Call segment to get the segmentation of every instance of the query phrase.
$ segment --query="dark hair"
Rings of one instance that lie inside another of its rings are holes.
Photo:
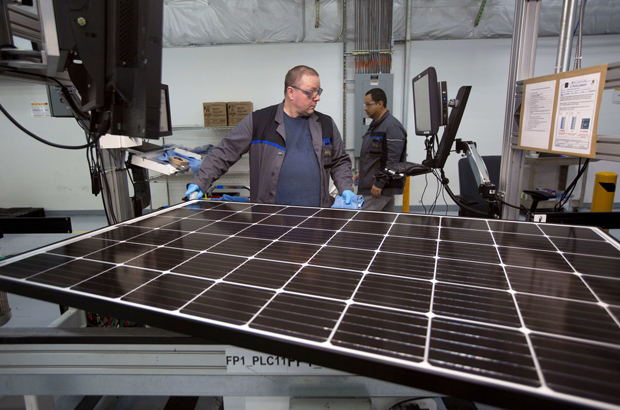
[[[289,86],[294,86],[299,80],[303,75],[319,76],[318,72],[312,68],[304,65],[299,65],[289,70],[285,76],[284,91],[285,96]]]
[[[377,102],[382,101],[383,103],[384,108],[387,108],[387,97],[385,93],[382,89],[378,88],[375,88],[370,90],[364,95],[371,95],[372,101]]]

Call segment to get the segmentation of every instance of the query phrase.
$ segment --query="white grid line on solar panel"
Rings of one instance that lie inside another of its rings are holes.
[[[368,269],[372,264],[378,253],[377,249],[371,259],[367,265],[365,270],[362,272],[362,276],[350,297],[350,302],[346,303],[349,304],[353,301],[359,289],[365,278],[368,273]],[[337,328],[339,327],[345,315],[347,308],[345,308],[338,319],[336,324],[330,333],[327,339],[328,342],[331,342],[332,338],[333,338]],[[396,216],[392,222],[390,227],[384,236],[378,249],[379,250],[387,237],[387,235],[396,221],[397,217]]]
[[[529,335],[530,333],[522,313],[509,277],[499,248],[495,237],[492,232],[493,241],[496,247],[497,255],[500,261],[505,280],[506,280],[509,288],[509,292],[513,301],[519,322],[521,326],[521,329],[524,334],[529,351],[539,380],[543,388],[548,388],[547,382],[544,376],[540,362],[538,358],[532,341]],[[492,223],[487,222],[491,231],[492,229]]]
[[[609,305],[602,301],[598,295],[590,286],[580,274],[577,274],[583,284],[587,287],[597,300],[597,304],[603,308],[615,323],[620,328],[620,318],[617,318],[611,311]],[[566,262],[575,272],[579,272],[577,270],[569,260],[564,253],[560,251],[556,244],[554,242],[554,246],[559,251]]]
[[[251,256],[250,256],[246,262],[244,262],[236,268],[234,269],[225,276],[227,276],[231,274],[252,259],[253,256],[257,255],[266,249],[274,243],[277,242],[277,239],[272,241],[266,246]],[[206,289],[191,300],[182,307],[190,306],[188,305],[193,302],[207,292],[208,289]],[[252,320],[259,315],[266,306],[276,297],[278,293],[276,292],[268,303],[261,309],[257,312],[256,313],[252,319]],[[285,287],[299,272],[303,267],[306,264],[302,264],[302,268],[301,268],[288,280],[284,286]],[[316,255],[321,249],[320,247],[310,259]],[[334,232],[334,236],[336,233],[340,231]],[[284,234],[279,237],[286,235]],[[300,222],[300,224],[304,222]],[[222,280],[224,279],[223,277]]]

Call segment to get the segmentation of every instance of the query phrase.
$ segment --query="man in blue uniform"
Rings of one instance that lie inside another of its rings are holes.
[[[405,182],[405,178],[394,180],[387,177],[380,172],[384,167],[405,161],[406,155],[406,142],[407,134],[401,123],[393,116],[387,108],[387,98],[383,89],[375,88],[366,93],[364,101],[365,114],[373,120],[363,138],[360,154],[360,170],[354,177],[354,182],[358,181],[358,195],[363,195],[364,201],[363,210],[394,211],[394,196],[402,194]]]
[[[344,150],[342,138],[332,118],[315,110],[322,92],[318,72],[306,66],[297,66],[290,70],[285,77],[284,102],[251,113],[239,123],[203,161],[200,169],[185,194],[188,198],[194,191],[200,196],[244,154],[249,151],[250,167],[250,201],[262,203],[330,207],[334,201],[329,194],[329,182],[331,176],[338,191],[348,205],[354,195],[352,191],[352,174],[350,157]]]

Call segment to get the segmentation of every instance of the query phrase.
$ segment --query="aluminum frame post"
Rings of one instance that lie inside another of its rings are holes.
[[[522,96],[522,80],[533,77],[538,35],[538,30],[541,2],[537,0],[516,0],[509,75],[503,142],[502,159],[498,195],[503,201],[515,205],[520,204],[521,182],[523,173],[524,151],[517,149],[519,125],[518,118],[515,114],[520,109]],[[518,220],[520,210],[505,206],[502,211],[502,219]]]

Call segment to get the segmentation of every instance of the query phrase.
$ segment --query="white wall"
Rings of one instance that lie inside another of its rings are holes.
[[[284,75],[293,65],[304,64],[314,67],[319,72],[324,93],[317,109],[332,116],[342,132],[342,55],[343,45],[339,44],[303,44],[224,46],[199,48],[165,49],[163,55],[163,82],[170,86],[173,126],[202,124],[202,103],[209,101],[253,101],[255,110],[282,101]],[[458,135],[461,139],[477,141],[481,155],[501,155],[511,39],[491,40],[454,40],[413,42],[411,48],[410,77],[433,65],[441,80],[448,81],[449,98],[454,98],[461,85],[472,85],[472,92]],[[34,206],[54,210],[86,210],[102,208],[100,198],[90,194],[90,183],[84,151],[72,152],[51,148],[33,140],[14,127],[4,116],[0,115],[0,136],[3,148],[0,152],[0,208]],[[82,131],[72,119],[31,118],[30,102],[47,100],[45,87],[0,79],[0,103],[26,127],[43,137],[64,144],[81,144],[84,140]],[[413,112],[410,100],[410,83],[404,88],[403,73],[404,46],[397,43],[393,60],[393,72],[395,76],[394,101],[388,104],[397,118],[402,118],[403,91],[408,92],[408,161],[420,162],[424,157],[424,139],[413,133]],[[620,36],[599,36],[584,38],[583,67],[610,62],[620,61]],[[611,93],[605,92],[598,133],[620,135],[620,105],[611,105]],[[539,41],[535,75],[551,74],[554,70],[557,38],[544,38]],[[348,84],[347,98],[350,104],[347,108],[347,147],[353,147],[354,137],[352,108],[353,86]],[[448,159],[446,172],[454,192],[458,193],[457,155]],[[418,205],[424,186],[424,176],[412,179],[411,205]],[[598,162],[591,167],[590,180],[598,168],[620,173],[620,163]],[[435,187],[431,181],[424,202],[430,204]],[[352,78],[352,58],[347,58],[347,77]]]

